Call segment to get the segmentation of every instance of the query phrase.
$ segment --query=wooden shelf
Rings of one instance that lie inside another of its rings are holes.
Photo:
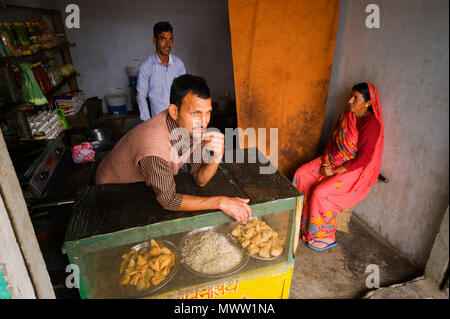
[[[17,112],[18,111],[30,111],[34,109],[34,106],[26,103],[14,103],[14,106],[9,110],[3,113],[0,113],[0,121]]]
[[[104,113],[100,119],[100,121],[109,120],[115,120],[124,119],[135,118],[139,117],[139,113],[137,112],[129,111],[125,114],[119,115],[111,115],[108,113]]]
[[[31,62],[37,60],[43,61],[48,59],[61,51],[59,50],[65,48],[70,48],[76,46],[76,43],[64,42],[54,47],[46,49],[43,49],[36,53],[35,54],[18,56],[4,57],[0,57],[0,63],[9,63],[16,62],[14,63],[27,62]]]
[[[51,12],[55,10],[53,9],[42,8],[36,7],[24,6],[18,5],[8,4],[2,1],[0,1],[0,9],[14,8],[19,9],[28,9],[40,11],[45,12]]]
[[[112,130],[113,132],[114,141],[117,142],[124,133],[124,126],[127,119],[134,118],[139,118],[139,113],[137,112],[129,111],[125,114],[119,115],[111,115],[107,113],[103,114],[101,118],[100,119],[100,123],[104,122],[105,121],[110,121]],[[120,123],[115,123],[118,122]]]
[[[63,64],[73,64],[70,49],[77,44],[72,43],[67,40],[61,9],[50,9],[30,7],[18,5],[10,5],[0,0],[0,10],[6,10],[9,8],[38,10],[50,15],[54,28],[55,34],[63,35],[62,40],[63,42],[51,48],[42,49],[34,54],[29,55],[5,57],[0,57],[0,66],[5,65],[10,68],[10,63],[14,63],[42,61],[46,61],[53,57],[57,54],[61,54],[62,58]],[[24,111],[31,111],[36,110],[37,107],[28,103],[23,101],[11,103],[6,105],[2,105],[2,109],[8,109],[0,113],[0,121],[17,112]],[[45,95],[48,99],[55,95],[65,84],[68,84],[71,91],[79,90],[78,84],[76,78],[80,74],[78,73],[74,72],[66,77],[64,77],[60,83],[54,87]]]

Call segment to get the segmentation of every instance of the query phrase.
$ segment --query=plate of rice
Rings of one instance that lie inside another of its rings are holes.
[[[248,262],[250,258],[228,240],[226,235],[227,231],[226,227],[221,225],[205,227],[194,230],[188,233],[183,237],[179,246],[180,250],[181,264],[191,272],[202,277],[223,277],[237,272],[243,268]]]

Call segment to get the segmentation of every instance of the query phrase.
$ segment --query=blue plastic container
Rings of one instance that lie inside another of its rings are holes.
[[[110,115],[122,115],[127,113],[127,111],[126,104],[122,105],[114,106],[109,106],[108,104],[108,111]]]

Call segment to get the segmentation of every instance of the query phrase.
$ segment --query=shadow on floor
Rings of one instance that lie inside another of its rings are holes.
[[[390,285],[407,281],[422,275],[424,270],[418,269],[386,242],[371,231],[357,216],[353,215],[350,221],[348,233],[337,231],[336,235],[338,246],[322,252],[309,249],[301,239],[296,254],[296,258],[290,292],[290,299],[360,298],[373,289],[366,287],[366,280],[368,276],[374,273],[372,266],[367,269],[367,265],[378,265],[380,287],[385,287]],[[373,282],[369,276],[369,285]]]

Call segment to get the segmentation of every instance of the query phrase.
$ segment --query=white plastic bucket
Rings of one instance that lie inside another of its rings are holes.
[[[126,104],[127,100],[127,96],[126,94],[118,93],[113,93],[105,96],[106,101],[107,105],[112,106],[117,106],[121,105]]]
[[[130,76],[137,76],[138,74],[138,72],[139,66],[127,66],[126,69],[127,74]]]

